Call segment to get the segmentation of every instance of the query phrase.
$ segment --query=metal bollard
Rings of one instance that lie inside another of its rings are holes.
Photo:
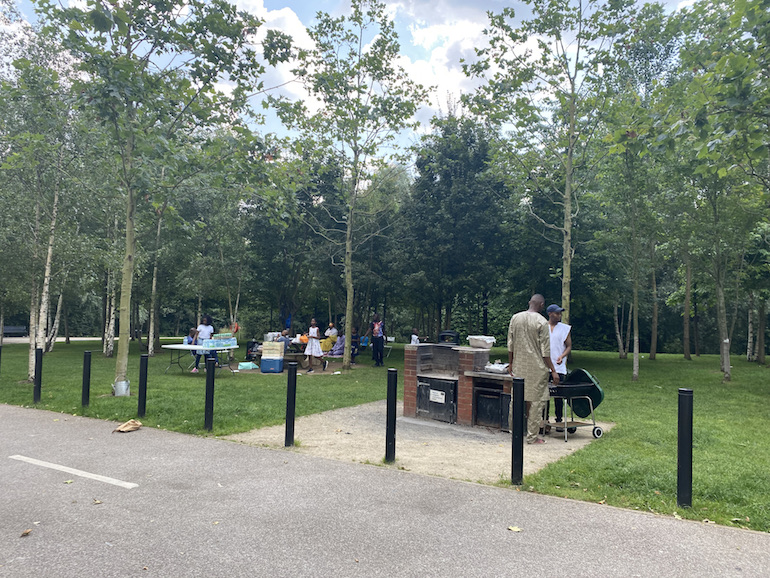
[[[523,480],[523,458],[524,436],[524,409],[525,405],[524,396],[524,380],[520,378],[513,378],[512,383],[512,406],[511,419],[512,423],[510,424],[512,435],[512,458],[511,481],[512,485],[521,485]]]
[[[84,407],[88,407],[90,402],[90,388],[91,366],[91,351],[84,351],[83,371],[82,384],[81,405]]]
[[[204,423],[205,430],[212,431],[213,429],[213,418],[214,392],[216,363],[213,357],[206,357],[206,389],[205,400]]]
[[[395,462],[396,444],[396,421],[397,389],[397,369],[393,368],[389,368],[387,382],[387,407],[386,430],[386,445],[385,462],[390,463]]]
[[[290,447],[294,445],[295,408],[296,406],[296,390],[297,362],[292,361],[288,365],[288,378],[287,391],[286,414],[285,439],[285,447]]]
[[[140,374],[139,381],[138,404],[138,411],[137,413],[138,417],[144,417],[146,410],[147,377],[148,369],[148,354],[142,354],[140,360]]]
[[[41,399],[42,371],[42,366],[43,350],[40,348],[36,348],[35,351],[34,377],[33,398],[33,403],[39,403]]]
[[[677,471],[677,505],[686,509],[692,506],[692,454],[693,432],[693,389],[679,388],[678,405],[678,448]]]

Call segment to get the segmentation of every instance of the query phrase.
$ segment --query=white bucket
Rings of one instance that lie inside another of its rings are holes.
[[[119,381],[115,382],[112,386],[114,396],[130,396],[130,383],[129,379],[124,381]]]

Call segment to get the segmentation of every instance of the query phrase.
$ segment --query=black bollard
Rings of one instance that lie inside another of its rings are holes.
[[[36,348],[35,353],[34,383],[33,392],[33,403],[39,403],[41,399],[42,370],[43,349],[39,348]]]
[[[294,445],[295,408],[296,406],[296,390],[297,362],[293,361],[288,363],[288,378],[287,391],[286,414],[285,439],[285,447],[290,447]]]
[[[207,357],[205,365],[207,374],[206,379],[205,409],[204,416],[204,426],[206,430],[211,431],[213,430],[213,417],[214,395],[215,373],[216,369],[214,357]]]
[[[83,371],[82,384],[81,405],[84,407],[88,407],[90,402],[90,387],[91,365],[91,351],[84,351]]]
[[[511,481],[512,485],[521,485],[523,480],[523,458],[524,436],[524,410],[525,406],[524,395],[524,380],[520,378],[513,378],[512,383],[512,412],[510,425],[512,434],[512,458]]]
[[[385,462],[390,463],[395,462],[396,440],[396,416],[397,394],[397,369],[389,368],[387,382],[387,408],[386,431],[386,445]]]
[[[679,388],[678,405],[678,449],[677,472],[677,505],[686,509],[692,506],[692,454],[693,432],[693,389]]]
[[[148,367],[148,354],[142,354],[140,360],[140,373],[139,382],[138,405],[138,410],[137,414],[140,418],[145,416],[146,408],[147,379]]]

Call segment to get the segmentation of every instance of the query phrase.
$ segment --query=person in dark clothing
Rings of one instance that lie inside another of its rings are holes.
[[[375,366],[380,366],[384,365],[383,359],[385,336],[385,326],[384,321],[381,320],[379,314],[375,313],[367,331],[366,336],[371,335],[372,341],[372,357],[375,363]]]

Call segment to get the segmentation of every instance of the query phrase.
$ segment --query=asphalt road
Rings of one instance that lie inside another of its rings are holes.
[[[767,576],[770,569],[770,535],[428,476],[374,466],[339,461],[144,428],[131,433],[110,433],[118,424],[0,404],[0,577],[225,576],[440,576],[485,577],[560,574],[571,576]]]

